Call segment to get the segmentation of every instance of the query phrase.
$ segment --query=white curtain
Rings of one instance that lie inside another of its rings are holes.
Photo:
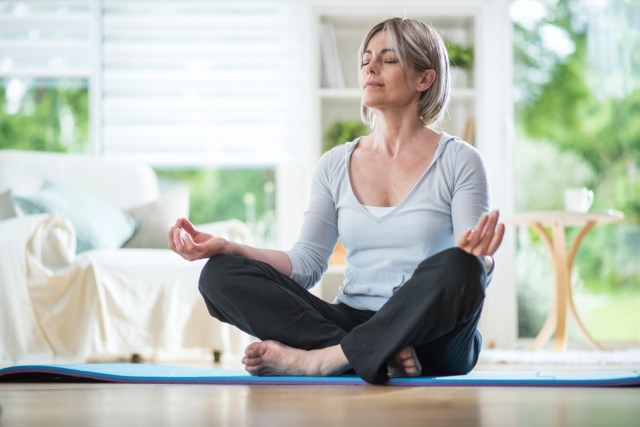
[[[103,0],[102,86],[103,108],[102,116],[104,153],[113,156],[139,157],[156,165],[191,165],[236,166],[275,165],[296,147],[296,140],[302,133],[303,97],[307,65],[303,62],[305,29],[299,11],[304,2],[225,0],[152,1],[144,0],[129,1]]]
[[[307,133],[310,76],[308,15],[309,1],[263,0],[0,0],[0,81],[4,79],[13,97],[19,97],[31,80],[77,78],[90,82],[92,151],[115,157],[135,158],[158,166],[196,166],[227,167],[276,166],[303,156],[308,148],[299,142]]]

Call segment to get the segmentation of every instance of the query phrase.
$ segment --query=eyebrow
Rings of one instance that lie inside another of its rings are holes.
[[[383,54],[390,52],[395,53],[394,49],[388,48],[383,48],[380,53]],[[370,49],[366,49],[363,53],[363,55],[368,53],[371,54],[372,54],[372,51]]]

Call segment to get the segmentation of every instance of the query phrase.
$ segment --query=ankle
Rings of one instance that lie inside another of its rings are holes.
[[[326,376],[341,374],[349,368],[349,363],[340,345],[336,345],[334,346],[314,351],[318,352],[317,364],[315,367],[319,375]]]

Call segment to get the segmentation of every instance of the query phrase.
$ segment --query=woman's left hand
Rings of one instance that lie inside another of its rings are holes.
[[[478,221],[475,228],[470,228],[461,234],[458,240],[458,247],[470,254],[477,256],[492,256],[500,246],[505,232],[505,227],[503,223],[498,223],[499,215],[499,211],[495,210],[487,214],[482,215]]]

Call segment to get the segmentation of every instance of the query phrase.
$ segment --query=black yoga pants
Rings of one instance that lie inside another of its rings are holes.
[[[484,265],[480,259],[457,248],[451,248],[434,255],[420,263],[413,274],[377,312],[355,309],[343,304],[329,303],[317,297],[265,263],[238,256],[218,255],[210,258],[201,272],[199,288],[210,314],[221,321],[229,323],[261,340],[275,340],[298,349],[317,349],[340,344],[353,370],[367,382],[377,384],[388,381],[387,362],[398,349],[409,346],[413,347],[422,366],[422,376],[460,375],[468,373],[476,364],[482,341],[477,326],[481,313],[488,278]]]

